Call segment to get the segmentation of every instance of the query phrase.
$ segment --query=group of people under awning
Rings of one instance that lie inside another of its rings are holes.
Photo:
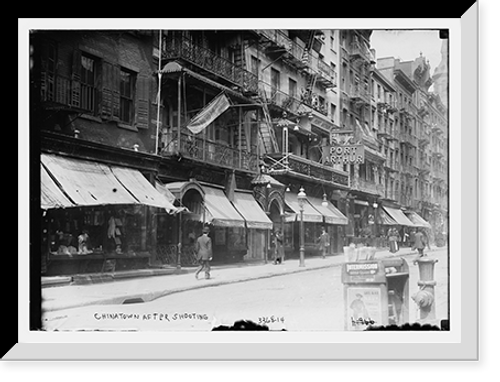
[[[399,209],[384,206],[381,215],[382,224],[389,226],[386,236],[388,240],[390,252],[394,253],[399,250],[400,242],[407,246],[416,247],[420,250],[423,246],[429,246],[429,240],[425,229],[430,229],[431,225],[415,212],[411,211],[405,212]],[[397,225],[403,228],[400,231],[397,227]]]

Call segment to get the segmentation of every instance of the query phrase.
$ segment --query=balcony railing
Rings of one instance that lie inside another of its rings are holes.
[[[358,178],[357,179],[353,179],[351,183],[351,188],[354,190],[360,191],[362,192],[369,193],[381,196],[385,194],[385,187],[381,184],[376,184],[375,182]]]
[[[384,167],[389,171],[395,172],[399,172],[401,168],[400,167],[399,161],[387,159],[385,162]]]
[[[400,132],[400,142],[406,144],[408,144],[414,147],[417,147],[418,143],[417,137],[412,135],[411,134],[402,132],[401,134]]]
[[[275,52],[281,55],[281,58],[287,61],[298,68],[301,69],[305,68],[311,65],[310,55],[304,54],[305,48],[301,46],[292,40],[284,33],[280,30],[263,30],[254,30],[260,35],[264,37],[268,43],[267,48],[267,52]]]
[[[322,164],[293,154],[289,154],[285,156],[282,154],[275,154],[267,156],[270,161],[270,164],[276,163],[280,163],[280,166],[273,167],[276,171],[285,170],[294,172],[314,179],[333,183],[338,185],[349,186],[349,178],[347,173],[343,171],[335,169],[330,165]]]
[[[162,154],[166,156],[178,153],[183,157],[192,159],[198,161],[208,163],[227,168],[256,172],[258,168],[258,158],[256,154],[256,148],[251,148],[251,150],[241,149],[230,147],[225,144],[204,139],[204,138],[181,133],[179,146],[178,142],[179,136],[175,133],[172,136],[167,138],[168,142]]]
[[[258,89],[258,79],[256,75],[242,68],[237,66],[233,63],[218,55],[212,51],[192,42],[190,39],[183,37],[174,37],[167,39],[164,54],[164,59],[178,59],[185,60],[203,69],[213,73],[239,86],[243,92],[256,93]]]
[[[259,85],[259,94],[263,97],[265,101],[272,105],[276,106],[294,114],[298,113],[300,105],[303,104],[314,110],[315,110],[324,115],[328,116],[328,111],[326,103],[321,103],[318,95],[314,93],[309,94],[304,91],[299,95],[291,95],[260,80]]]
[[[358,41],[356,42],[351,43],[350,48],[350,59],[354,61],[361,60],[367,63],[370,63],[374,61],[371,53],[365,44],[362,43]]]
[[[318,58],[317,60],[313,59],[313,68],[316,61],[317,63],[317,67],[319,75],[317,81],[321,83],[327,87],[337,87],[337,74],[330,65],[329,65],[323,60]]]
[[[369,92],[363,89],[356,88],[352,88],[349,94],[350,100],[359,105],[364,104],[369,105],[371,101],[371,96]]]
[[[443,157],[445,154],[445,149],[437,145],[434,146],[433,145],[431,149],[432,155],[433,155],[439,158]]]
[[[269,104],[277,107],[293,114],[297,114],[301,102],[296,96],[290,95],[276,88],[272,87],[268,84],[263,82],[259,82],[259,93],[264,100]]]
[[[423,175],[429,174],[431,169],[431,166],[429,162],[425,161],[421,161],[419,165],[419,173]]]
[[[419,146],[422,147],[430,143],[430,133],[426,130],[422,130],[419,136]]]
[[[418,169],[414,165],[404,164],[402,165],[401,166],[401,172],[413,176],[417,176],[418,174]]]

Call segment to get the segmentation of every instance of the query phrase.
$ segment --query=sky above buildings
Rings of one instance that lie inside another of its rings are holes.
[[[376,58],[393,57],[398,58],[402,61],[410,61],[420,56],[420,53],[429,60],[431,68],[432,75],[441,61],[441,53],[442,41],[439,37],[439,30],[373,30],[370,40],[370,44],[371,48],[376,50]]]

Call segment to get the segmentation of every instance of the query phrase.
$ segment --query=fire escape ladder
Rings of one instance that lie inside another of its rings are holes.
[[[311,66],[312,62],[312,47],[314,42],[315,34],[315,30],[310,30],[309,38],[304,51],[303,57],[303,61],[306,66],[309,77],[306,90],[306,98],[310,103],[312,100],[312,96],[316,82],[318,74]]]
[[[259,121],[259,131],[262,141],[264,149],[266,154],[274,153],[279,151],[279,148],[272,121],[266,101],[262,103],[261,102],[264,119],[264,121]]]

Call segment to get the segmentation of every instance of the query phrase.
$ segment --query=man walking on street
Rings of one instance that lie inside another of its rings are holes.
[[[322,227],[322,232],[318,240],[319,240],[319,244],[323,259],[326,258],[326,255],[329,254],[330,242],[330,236],[326,231],[325,227]]]
[[[424,234],[422,233],[421,229],[417,229],[419,230],[415,233],[414,239],[413,250],[416,249],[418,250],[419,256],[418,258],[414,260],[414,264],[416,264],[417,260],[418,259],[426,255],[424,254],[424,250],[427,244],[426,238]]]
[[[211,239],[208,235],[209,231],[209,227],[205,226],[203,229],[203,234],[199,237],[197,239],[195,246],[196,255],[200,265],[195,274],[195,278],[197,279],[200,272],[205,268],[205,278],[208,279],[210,278],[210,262],[212,259],[213,254],[212,251],[212,243]]]

